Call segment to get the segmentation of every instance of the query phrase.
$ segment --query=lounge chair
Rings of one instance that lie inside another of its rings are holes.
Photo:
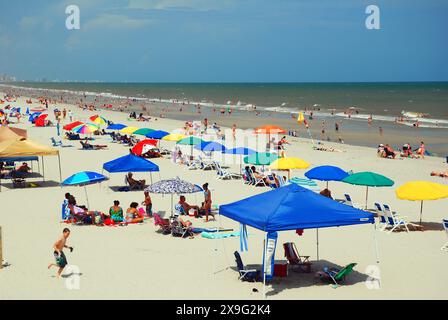
[[[261,273],[259,270],[253,269],[247,269],[245,268],[240,255],[236,250],[234,254],[239,274],[239,280],[253,282],[260,281],[261,279]]]
[[[204,159],[199,155],[198,154],[198,158],[201,163],[203,171],[209,168],[211,170],[215,169],[213,162],[209,159]]]
[[[284,176],[278,175],[277,176],[279,183],[279,187],[283,187],[283,186],[287,185],[287,183],[283,177]]]
[[[358,208],[359,209],[363,207],[358,204],[353,202],[350,195],[348,194],[344,194],[345,200],[345,204],[346,204],[355,208]]]
[[[154,222],[155,226],[159,226],[159,230],[161,230],[163,234],[167,234],[171,233],[171,225],[169,219],[162,219],[159,214],[155,213],[153,214]]]
[[[384,211],[386,215],[387,220],[387,224],[384,230],[386,230],[386,228],[390,227],[389,233],[390,232],[392,232],[398,228],[405,226],[406,232],[409,232],[408,225],[410,225],[410,223],[406,222],[405,218],[407,217],[403,216],[399,216],[394,212],[390,209],[389,205],[385,204],[383,204]]]
[[[268,186],[273,189],[275,189],[279,187],[280,186],[277,186],[274,176],[271,174],[267,175],[267,178],[266,178],[269,183]]]
[[[296,247],[294,243],[290,242],[286,243],[283,244],[283,245],[285,252],[285,257],[287,258],[289,265],[293,266],[294,267],[298,267],[299,270],[307,273],[311,272],[311,262],[309,262],[309,256],[300,256]]]
[[[444,219],[442,220],[443,224],[443,225],[447,235],[448,235],[448,219]],[[441,248],[441,250],[446,251],[448,252],[448,242],[446,242]]]
[[[59,147],[57,146],[64,147],[73,147],[73,145],[67,145],[63,144],[61,140],[59,141],[58,141],[53,137],[51,137],[52,146],[55,147]]]
[[[356,263],[351,263],[341,269],[335,268],[331,268],[325,267],[323,271],[322,272],[318,272],[318,274],[322,280],[330,280],[334,282],[335,286],[339,286],[339,282],[345,281],[346,276],[350,274],[353,270],[353,268],[358,264]]]
[[[377,218],[378,216],[378,222],[380,226],[382,224],[384,229],[387,225],[387,219],[386,215],[384,211],[379,203],[374,203],[374,204],[376,208]]]
[[[220,179],[228,179],[226,178],[233,179],[238,179],[242,177],[238,174],[229,172],[229,171],[222,169],[222,168],[218,162],[214,161],[213,164],[216,169],[217,173],[217,178]]]
[[[251,184],[257,186],[261,185],[267,187],[267,186],[263,178],[259,178],[257,179],[254,174],[254,173],[250,167],[248,170],[248,173],[250,177],[252,182]]]
[[[191,223],[189,224],[184,221],[177,215],[172,219],[171,224],[171,232],[172,236],[184,238],[186,236],[193,236]]]
[[[125,182],[126,186],[130,189],[128,190],[143,190],[145,187],[146,186],[135,183],[135,184],[130,183],[128,176],[127,174],[125,177]]]

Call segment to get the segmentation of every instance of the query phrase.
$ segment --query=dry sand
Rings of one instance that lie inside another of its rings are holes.
[[[71,226],[72,232],[68,242],[75,248],[73,253],[66,252],[69,263],[80,269],[61,279],[54,278],[55,269],[47,270],[47,265],[53,260],[52,245],[66,225],[60,223],[61,205],[65,191],[74,194],[80,203],[85,203],[83,189],[76,187],[59,188],[59,176],[56,157],[46,157],[45,162],[46,183],[36,188],[12,189],[10,185],[3,186],[0,195],[1,206],[0,221],[3,232],[3,255],[10,265],[0,271],[0,299],[262,299],[262,283],[239,282],[232,253],[239,248],[239,237],[213,241],[198,236],[193,239],[179,239],[157,233],[152,220],[148,220],[142,225],[115,227]],[[320,260],[316,261],[316,230],[305,230],[301,238],[292,231],[280,233],[276,253],[276,260],[284,260],[282,242],[294,241],[303,255],[310,255],[316,271],[327,265],[345,265],[351,262],[359,263],[344,285],[335,289],[314,279],[312,274],[290,272],[288,277],[276,279],[267,288],[267,298],[275,299],[447,299],[446,285],[448,281],[448,254],[439,249],[448,240],[440,221],[447,216],[448,200],[425,201],[423,217],[427,231],[389,233],[377,232],[380,261],[381,288],[368,290],[365,282],[369,266],[376,265],[374,245],[374,227],[370,225],[320,229]],[[346,145],[337,147],[347,151],[342,153],[315,151],[308,140],[291,137],[292,145],[287,148],[287,155],[300,157],[310,162],[313,166],[329,164],[356,171],[374,171],[390,177],[398,186],[410,180],[427,180],[446,184],[448,180],[429,176],[431,171],[445,169],[443,158],[428,157],[423,160],[390,160],[377,158],[375,149]],[[268,190],[245,185],[240,181],[223,181],[215,179],[215,171],[189,170],[166,159],[154,159],[161,169],[160,178],[165,179],[177,176],[197,184],[209,182],[215,204],[225,204]],[[102,151],[80,151],[77,141],[74,148],[60,148],[63,179],[81,170],[102,171],[102,163],[126,154],[129,150],[124,146],[111,143],[109,136],[98,138],[95,143],[108,144],[110,149]],[[116,198],[126,210],[130,202],[143,200],[143,192],[115,192],[109,187],[123,185],[124,174],[112,174],[108,182],[87,187],[92,209],[106,211]],[[419,217],[419,203],[397,200],[393,188],[372,188],[369,197],[369,208],[377,201],[390,204],[392,208],[415,223]],[[100,111],[104,117],[115,122],[168,130],[181,127],[183,122],[166,119],[144,123],[127,121],[127,114],[109,111]],[[262,258],[263,233],[249,227],[249,252],[242,253],[245,264],[260,266]],[[23,118],[22,123],[14,126],[28,129],[28,138],[49,145],[49,138],[56,135],[56,128],[35,128]],[[349,192],[356,203],[364,203],[365,188],[332,182],[330,188],[336,198],[342,198],[345,192]],[[219,220],[206,223],[201,219],[190,218],[196,227],[222,226],[238,230],[238,223],[221,216]],[[152,194],[155,211],[170,212],[170,198]],[[82,111],[72,106],[66,106],[74,112],[76,119],[85,120],[96,112]],[[200,204],[203,194],[187,195],[188,202]],[[24,97],[12,105],[25,106]],[[229,170],[237,172],[240,166],[234,163]],[[136,174],[137,177],[149,179],[148,174]],[[304,171],[296,170],[293,175],[302,176]],[[79,289],[73,288],[79,279]],[[160,179],[157,173],[153,179]],[[54,120],[50,111],[50,120]]]

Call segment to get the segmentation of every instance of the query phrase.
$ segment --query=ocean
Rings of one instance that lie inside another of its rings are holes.
[[[245,108],[256,106],[257,109],[288,113],[295,113],[306,109],[325,114],[330,113],[342,116],[347,109],[351,108],[358,111],[352,113],[352,118],[366,118],[371,115],[378,120],[392,121],[401,116],[403,111],[419,119],[423,125],[434,126],[439,125],[448,126],[448,82],[418,82],[396,83],[67,83],[18,82],[13,85],[24,87],[62,90],[114,98],[153,99],[161,99],[168,102],[172,99],[185,100],[202,104],[206,106]],[[419,113],[425,113],[426,117],[414,116]]]

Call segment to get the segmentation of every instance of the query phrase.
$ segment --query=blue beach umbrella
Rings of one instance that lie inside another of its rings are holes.
[[[235,147],[237,148],[226,149],[221,153],[227,154],[243,156],[248,156],[256,153],[256,151],[252,149],[245,147]],[[242,157],[240,157],[240,172],[242,169]]]
[[[160,140],[161,139],[166,136],[170,134],[169,133],[165,131],[161,130],[157,130],[150,132],[144,136],[148,137],[147,138]]]
[[[328,181],[341,181],[349,175],[347,172],[338,167],[334,166],[325,165],[323,166],[319,166],[314,168],[310,170],[305,173],[305,176],[310,179],[322,181],[326,181],[327,183],[327,189],[328,187]]]
[[[110,125],[105,129],[110,130],[120,130],[126,127],[126,125],[122,124],[112,124]]]
[[[225,146],[219,143],[212,141],[202,141],[201,143],[196,145],[195,148],[195,149],[207,152],[217,152],[215,151],[225,152],[226,148]]]
[[[84,186],[85,193],[87,202],[88,208],[90,208],[87,191],[86,190],[86,186],[90,184],[93,184],[101,182],[107,179],[104,175],[101,174],[96,172],[86,171],[85,171],[74,174],[66,179],[61,183],[64,186]]]

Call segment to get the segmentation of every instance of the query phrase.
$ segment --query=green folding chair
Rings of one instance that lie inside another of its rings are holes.
[[[328,269],[326,266],[324,269],[324,273],[330,277],[337,287],[338,285],[339,287],[339,282],[341,282],[345,281],[346,276],[350,274],[353,270],[353,268],[358,264],[356,263],[351,263],[341,269],[334,268]]]

